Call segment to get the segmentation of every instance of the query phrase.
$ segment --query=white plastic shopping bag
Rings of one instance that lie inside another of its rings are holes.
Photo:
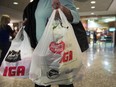
[[[0,68],[0,75],[5,76],[12,77],[23,78],[27,78],[29,77],[29,73],[30,65],[32,57],[32,50],[29,39],[24,29],[22,29],[24,28],[20,29],[16,36],[13,40],[11,44],[11,46],[8,51],[4,59]]]
[[[80,69],[82,65],[81,56],[81,51],[75,36],[73,29],[71,25],[67,20],[63,12],[59,9],[58,9],[60,16],[61,19],[56,21],[55,19],[54,21],[56,10],[54,10],[50,18],[43,34],[38,44],[33,53],[32,58],[33,58],[31,63],[30,72],[29,76],[32,81],[39,85],[43,85],[58,84],[69,84],[73,82],[77,74],[77,73]]]

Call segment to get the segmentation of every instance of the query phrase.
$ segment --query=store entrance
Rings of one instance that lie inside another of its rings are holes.
[[[108,47],[114,47],[116,41],[115,40],[116,24],[115,26],[116,21],[116,17],[114,16],[105,16],[101,17],[94,17],[82,18],[82,22],[86,30],[89,44],[92,46],[97,45],[97,46]]]

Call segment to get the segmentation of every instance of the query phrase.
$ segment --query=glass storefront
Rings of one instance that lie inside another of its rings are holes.
[[[116,16],[99,16],[101,17],[97,16],[99,17],[81,17],[81,21],[82,21],[84,27],[85,27],[87,34],[89,43],[97,43],[95,44],[100,43],[102,42],[103,44],[103,42],[106,43],[112,43],[114,46],[115,41],[115,37],[116,25]]]

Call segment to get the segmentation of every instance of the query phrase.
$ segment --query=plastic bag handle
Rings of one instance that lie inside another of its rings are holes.
[[[19,30],[14,39],[12,40],[14,41],[18,41],[16,42],[23,41],[28,42],[29,40],[29,38],[25,30],[24,31],[25,26],[22,26]],[[23,39],[20,38],[22,37]],[[23,35],[24,36],[22,36],[22,35]]]
[[[24,26],[20,28],[15,37],[13,40],[19,40],[19,39],[21,35],[21,33],[25,26]]]
[[[65,15],[61,10],[62,9],[58,9],[58,10],[62,23],[66,23],[65,24],[69,23]]]
[[[47,28],[50,24],[51,25],[52,22],[48,22],[51,21],[53,21],[55,17],[56,11],[57,10],[53,10],[53,12],[52,13],[46,26]]]

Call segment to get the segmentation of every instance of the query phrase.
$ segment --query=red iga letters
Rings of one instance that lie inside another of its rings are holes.
[[[64,52],[65,48],[65,43],[62,41],[58,43],[54,42],[51,42],[49,46],[50,51],[54,53],[62,55],[60,54],[63,53],[63,55],[60,62],[61,64],[63,62],[64,63],[72,60],[73,58],[73,52],[71,50],[66,52]]]
[[[24,76],[25,72],[25,67],[23,66],[17,66],[19,67],[11,66],[10,67],[6,66],[4,70],[3,76]]]
[[[70,51],[68,52],[64,52],[63,56],[60,62],[60,63],[65,62],[71,61],[73,57],[73,54],[72,53],[74,52]]]

